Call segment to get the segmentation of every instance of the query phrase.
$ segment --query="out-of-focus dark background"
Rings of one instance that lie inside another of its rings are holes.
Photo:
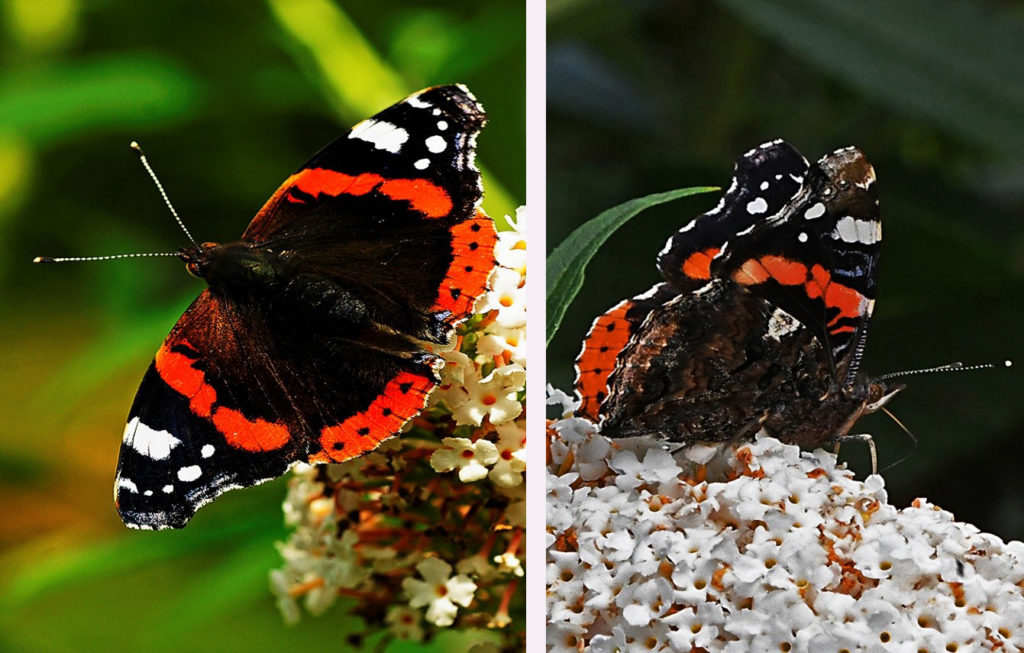
[[[112,504],[113,475],[126,413],[143,372],[166,333],[201,286],[175,258],[33,267],[34,255],[84,255],[139,251],[172,251],[187,243],[127,144],[140,141],[196,240],[233,240],[284,178],[323,145],[359,120],[427,85],[465,82],[487,108],[491,120],[478,142],[487,193],[483,208],[499,218],[523,202],[525,182],[525,14],[522,1],[337,2],[313,0],[131,2],[67,0],[0,0],[0,413],[0,651],[139,650],[298,650],[318,647],[359,648],[346,637],[356,626],[338,611],[285,628],[268,589],[267,572],[281,563],[273,543],[286,536],[280,505],[286,490],[282,481],[228,494],[200,511],[184,532],[131,533],[121,525]],[[466,641],[443,638],[426,648],[462,650]]]
[[[729,184],[734,158],[754,145],[781,136],[813,160],[841,146],[858,145],[876,168],[885,233],[880,290],[863,368],[874,374],[954,362],[1017,360],[1015,369],[908,378],[908,388],[888,405],[920,440],[916,452],[896,425],[882,414],[865,417],[856,429],[874,434],[883,467],[910,453],[908,460],[884,473],[893,503],[903,506],[924,495],[963,519],[1006,538],[1024,538],[1024,478],[1017,468],[1024,455],[1024,71],[1024,9],[1020,3],[971,0],[720,0],[716,2],[552,0],[548,1],[548,244],[552,249],[575,227],[607,208],[634,197],[685,186]],[[670,233],[717,202],[717,194],[686,199],[640,215],[611,238],[589,267],[585,285],[548,352],[548,374],[556,386],[570,389],[573,361],[591,320],[616,302],[648,288],[658,279],[654,257]],[[861,476],[871,470],[862,447],[849,445],[841,453]]]

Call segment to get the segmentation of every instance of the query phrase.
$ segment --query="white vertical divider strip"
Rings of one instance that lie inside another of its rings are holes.
[[[546,624],[545,552],[546,514],[546,418],[545,275],[546,245],[546,0],[526,0],[526,135],[526,187],[529,240],[527,256],[528,268],[528,322],[527,419],[526,524],[526,597],[527,651],[544,651],[546,642],[545,632]]]

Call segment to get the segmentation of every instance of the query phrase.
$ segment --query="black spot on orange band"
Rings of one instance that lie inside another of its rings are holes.
[[[364,410],[353,415],[338,425],[326,427],[320,432],[320,441],[323,451],[310,457],[309,463],[342,462],[374,449],[383,441],[398,433],[406,422],[421,411],[425,405],[429,394],[436,384],[435,380],[427,376],[410,372],[401,372],[387,384],[381,394]]]
[[[471,314],[476,298],[484,293],[490,273],[494,266],[494,249],[497,239],[496,231],[492,220],[480,210],[473,217],[451,227],[451,244],[453,259],[446,273],[443,288],[447,288],[448,292],[439,292],[437,299],[431,308],[432,312],[448,311],[454,316],[461,318]]]

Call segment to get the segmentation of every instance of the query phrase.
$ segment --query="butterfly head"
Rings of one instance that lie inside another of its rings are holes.
[[[185,262],[187,271],[193,276],[199,278],[206,278],[210,263],[212,259],[216,258],[218,250],[221,250],[221,244],[213,242],[205,242],[200,245],[195,246],[178,250],[178,256]]]
[[[864,400],[864,412],[867,413],[875,412],[883,408],[894,396],[905,388],[905,384],[888,384],[883,381],[868,381],[866,396]]]

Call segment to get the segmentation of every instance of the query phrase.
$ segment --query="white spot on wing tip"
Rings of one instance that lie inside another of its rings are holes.
[[[429,167],[430,160],[426,158],[422,158],[414,162],[414,167],[419,170],[424,170]]]
[[[164,486],[163,485],[162,492],[163,492],[167,494],[173,493],[174,489],[173,485],[169,484]]]
[[[134,417],[127,423],[123,437],[123,443],[142,455],[155,460],[163,460],[168,459],[172,450],[182,442],[168,431],[154,429],[141,422],[140,417]]]
[[[431,103],[425,101],[420,98],[421,92],[411,96],[406,99],[406,103],[410,106],[417,108],[429,108],[433,106]]]
[[[804,218],[809,220],[819,218],[826,213],[826,208],[823,203],[819,202],[808,208],[804,215]]]
[[[386,121],[364,120],[351,129],[348,137],[365,141],[370,143],[376,148],[394,153],[398,153],[404,143],[408,141],[409,135],[406,130]]]
[[[183,467],[178,470],[177,477],[184,482],[190,482],[199,478],[202,474],[201,468],[197,465],[193,465],[191,466]]]
[[[880,222],[872,220],[860,220],[847,215],[836,221],[836,226],[830,235],[835,239],[850,243],[857,242],[866,245],[871,245],[881,240],[881,227]]]
[[[443,136],[435,135],[429,137],[425,140],[425,144],[428,150],[433,153],[439,153],[445,151],[447,144]]]
[[[215,447],[210,444],[205,444],[202,448],[200,453],[203,458],[208,458],[212,456],[215,451]]]
[[[754,215],[765,213],[767,211],[768,207],[767,203],[764,198],[758,197],[748,203],[746,209],[749,214]]]
[[[138,493],[138,489],[135,483],[131,480],[127,478],[118,478],[117,485],[119,489],[123,489],[128,491],[132,493]]]

